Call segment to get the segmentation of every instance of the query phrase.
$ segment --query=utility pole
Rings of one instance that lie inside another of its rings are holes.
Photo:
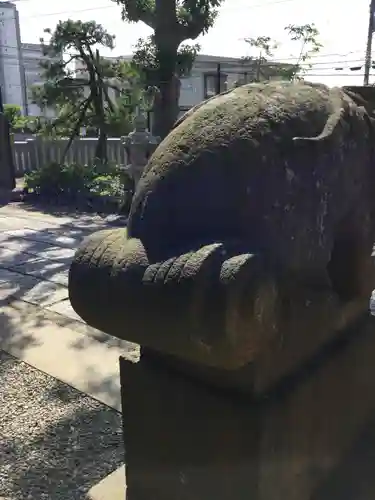
[[[260,82],[261,71],[262,59],[262,50],[259,55],[257,66],[256,75],[256,82]]]
[[[364,86],[369,86],[369,80],[371,64],[372,54],[372,42],[373,34],[375,26],[374,20],[375,8],[375,0],[370,0],[369,15],[368,35],[367,39],[366,56],[365,61],[364,82]]]
[[[0,84],[0,113],[3,113],[4,112],[3,99],[2,88]]]
[[[216,93],[217,95],[220,94],[221,90],[221,64],[219,63],[217,64],[216,77]]]

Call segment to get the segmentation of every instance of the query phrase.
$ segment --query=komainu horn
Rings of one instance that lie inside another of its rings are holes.
[[[151,157],[135,193],[127,229],[101,231],[86,239],[78,251],[70,271],[70,300],[76,312],[91,325],[114,336],[134,342],[169,356],[186,369],[191,365],[212,368],[236,385],[240,373],[241,384],[247,391],[261,392],[302,363],[366,309],[374,281],[371,255],[374,238],[374,135],[371,105],[361,89],[329,88],[323,85],[304,83],[270,82],[242,86],[205,101],[184,115]]]

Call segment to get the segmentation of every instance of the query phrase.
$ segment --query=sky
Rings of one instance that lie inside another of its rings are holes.
[[[214,27],[207,34],[197,40],[201,47],[201,54],[236,57],[255,55],[244,41],[245,37],[269,36],[280,44],[274,55],[274,59],[294,63],[298,55],[301,46],[295,42],[290,42],[284,28],[289,24],[298,24],[315,23],[320,33],[320,41],[323,46],[319,54],[311,59],[313,65],[308,80],[319,81],[331,86],[338,85],[354,85],[363,83],[363,71],[352,72],[349,67],[363,64],[367,38],[369,11],[369,0],[224,0]],[[110,0],[66,0],[62,2],[55,0],[15,0],[20,16],[22,42],[37,43],[45,28],[54,28],[59,20],[73,19],[85,21],[94,20],[100,23],[112,34],[116,34],[116,48],[112,51],[101,51],[103,55],[117,56],[130,54],[138,38],[147,36],[151,30],[142,23],[128,24],[121,20],[120,7]],[[335,67],[343,67],[343,71],[336,71]],[[375,75],[369,80],[375,82]]]

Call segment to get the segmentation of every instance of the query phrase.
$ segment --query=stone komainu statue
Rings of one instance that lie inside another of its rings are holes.
[[[305,83],[272,82],[246,85],[212,98],[186,113],[151,157],[134,197],[127,230],[121,229],[98,232],[85,241],[77,253],[70,272],[70,300],[76,312],[90,324],[112,335],[132,341],[187,362],[235,373],[260,363],[266,372],[286,373],[297,360],[309,355],[346,323],[367,307],[370,293],[375,284],[371,255],[374,238],[373,216],[375,195],[374,130],[367,101],[356,91]],[[252,378],[249,371],[248,384],[252,390],[261,390],[263,382]],[[279,355],[289,344],[295,346],[284,356]]]

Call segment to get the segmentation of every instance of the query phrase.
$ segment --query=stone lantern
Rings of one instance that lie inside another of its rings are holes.
[[[134,118],[134,129],[126,136],[122,138],[122,143],[126,151],[128,163],[124,168],[124,171],[130,175],[134,182],[134,188],[135,190],[149,158],[160,142],[160,138],[152,135],[148,130],[146,126],[146,118],[140,114]]]
[[[142,105],[138,111],[133,123],[133,131],[126,136],[122,138],[122,143],[126,151],[128,163],[123,169],[132,179],[134,183],[134,190],[135,190],[141,177],[148,160],[160,142],[160,138],[152,135],[148,128],[147,124],[148,120],[145,115],[144,110],[148,113],[152,108],[156,93],[152,88],[146,90],[143,94],[141,102]]]

